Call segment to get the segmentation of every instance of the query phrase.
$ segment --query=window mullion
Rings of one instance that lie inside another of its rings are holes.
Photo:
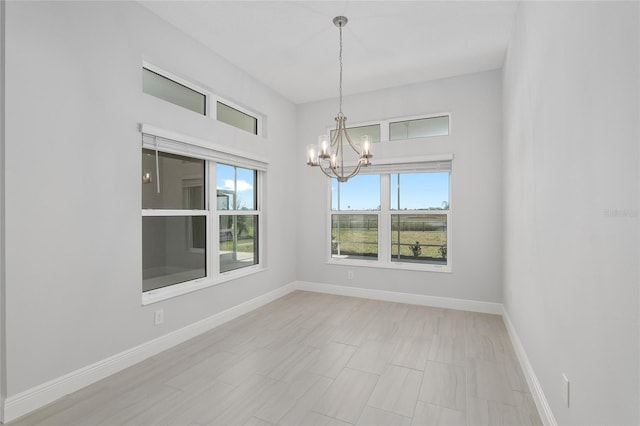
[[[390,137],[389,130],[389,120],[385,120],[380,122],[380,128],[381,142],[385,142],[389,141]]]
[[[390,211],[390,178],[389,174],[382,174],[380,177],[380,209],[378,221],[379,226],[378,235],[378,250],[379,256],[378,261],[384,263],[388,263],[390,258],[391,251],[390,246],[391,242],[390,227],[391,227],[389,209]]]
[[[215,198],[216,194],[215,177],[215,163],[207,160],[205,170],[205,207],[207,210],[207,236],[206,240],[207,254],[206,258],[207,276],[210,278],[218,276],[217,264],[212,260],[217,258],[218,248],[214,238],[218,233],[218,224],[216,218],[216,207]]]
[[[209,261],[210,261],[212,273],[216,278],[220,273],[219,259],[220,255],[220,248],[219,244],[220,240],[220,210],[218,210],[217,199],[217,175],[216,162],[211,161],[209,164],[211,188],[210,197],[211,208],[210,211],[212,212],[211,217],[212,224],[210,237],[211,253]]]

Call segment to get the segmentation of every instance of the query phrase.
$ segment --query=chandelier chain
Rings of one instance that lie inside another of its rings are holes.
[[[339,28],[340,39],[339,60],[340,69],[339,80],[339,112],[342,116],[342,96],[343,74],[343,61],[342,56],[343,48],[342,29],[342,25],[340,25]]]

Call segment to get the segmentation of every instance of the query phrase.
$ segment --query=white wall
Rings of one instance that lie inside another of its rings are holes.
[[[295,280],[296,240],[290,228],[295,225],[294,204],[288,193],[291,165],[299,160],[289,148],[294,145],[296,107],[134,2],[9,2],[6,7],[6,237],[6,377],[4,381],[8,397],[210,316]],[[267,158],[270,162],[266,180],[266,248],[263,254],[269,268],[264,272],[152,305],[141,307],[141,138],[136,124],[143,122]],[[145,60],[201,84],[215,93],[266,115],[268,138],[260,138],[142,93],[141,61]],[[165,324],[153,326],[153,310],[164,308]]]
[[[5,154],[5,95],[5,0],[0,0],[0,420],[3,416],[3,402],[6,394],[5,383],[5,340],[4,336],[5,324],[5,252],[4,248],[5,220],[5,198],[4,194]]]
[[[490,302],[501,302],[502,293],[501,196],[501,77],[498,70],[345,97],[343,110],[348,119],[347,124],[414,115],[451,112],[451,136],[421,140],[396,141],[373,144],[373,162],[386,158],[448,153],[454,153],[451,197],[453,242],[449,248],[453,253],[453,273],[402,271],[386,269],[328,265],[326,249],[328,203],[327,196],[327,178],[316,168],[307,167],[304,163],[306,145],[317,142],[318,135],[325,133],[338,111],[337,99],[300,105],[298,109],[298,209],[298,280],[424,295],[456,298]],[[354,271],[354,280],[347,280],[347,270]],[[345,76],[345,88],[349,84]]]
[[[573,3],[522,2],[520,6],[504,69],[504,301],[558,424],[638,424],[639,378],[638,303],[638,216],[639,30],[638,3],[581,2]],[[561,378],[564,372],[571,382],[571,408],[564,407]]]

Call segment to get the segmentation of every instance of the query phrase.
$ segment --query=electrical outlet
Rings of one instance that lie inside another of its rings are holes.
[[[568,409],[570,406],[570,384],[569,380],[565,374],[563,372],[562,376],[563,380],[563,399],[565,403],[565,405]]]
[[[162,324],[164,321],[164,312],[161,308],[160,310],[156,310],[154,316],[154,323],[156,326]]]
[[[349,280],[353,280],[354,276],[353,271],[348,271],[347,274],[347,279]]]

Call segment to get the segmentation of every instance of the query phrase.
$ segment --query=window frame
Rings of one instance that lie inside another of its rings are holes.
[[[259,135],[261,132],[261,120],[259,115],[235,103],[219,97],[212,96],[211,102],[212,108],[214,104],[215,106],[214,110],[211,113],[217,121],[224,124],[244,131],[250,134]],[[218,116],[218,104],[222,104],[228,108],[236,111],[249,117],[254,119],[256,127],[255,132],[250,132],[240,127],[235,126],[219,119]]]
[[[378,171],[374,165],[368,173],[380,176],[380,210],[332,210],[332,185],[333,179],[326,177],[327,187],[326,199],[327,201],[326,238],[325,252],[327,257],[326,264],[336,265],[381,268],[388,269],[452,273],[453,269],[454,250],[453,245],[452,207],[453,203],[452,174],[453,154],[444,154],[403,160],[399,159],[393,161],[398,166],[398,170],[394,171],[394,164],[381,161],[378,165]],[[439,215],[446,216],[447,226],[447,261],[445,265],[411,262],[392,261],[392,227],[391,219],[393,215]],[[442,172],[446,170],[422,168],[417,164],[415,168],[411,168],[411,163],[429,163],[436,164],[442,161],[448,161],[451,165],[449,172],[449,202],[447,210],[430,209],[418,210],[392,210],[390,204],[390,175],[396,173]],[[363,215],[367,214],[378,215],[378,260],[332,257],[332,217],[336,214],[340,215],[359,214]]]
[[[264,121],[263,115],[257,112],[242,106],[235,102],[223,97],[204,87],[187,80],[144,60],[141,67],[150,71],[205,96],[205,114],[201,114],[164,99],[156,97],[156,98],[196,113],[198,115],[213,119],[220,123],[242,131],[248,134],[263,137],[265,136]],[[218,102],[249,116],[256,120],[256,132],[254,133],[219,120],[217,116],[217,104]],[[155,96],[144,92],[143,93],[153,97]]]
[[[207,117],[210,116],[210,100],[207,91],[203,88],[172,73],[155,66],[147,62],[143,62],[142,68],[143,72],[145,69],[164,78],[204,96],[205,103],[204,108],[205,110],[203,114],[183,106],[143,91],[143,93],[154,97],[163,101],[195,113],[199,115]]]
[[[206,244],[207,242],[205,241],[205,248],[194,247],[193,234],[193,227],[192,222],[188,222],[188,233],[187,238],[188,250],[193,253],[197,253],[206,254],[207,250]],[[209,201],[206,196],[206,192],[208,179],[208,169],[205,161],[205,167],[204,184],[203,191],[205,192],[204,196],[205,200],[205,212],[209,210]],[[191,188],[197,188],[199,185],[191,185],[183,179],[183,196],[185,195],[184,190]],[[209,225],[210,224],[206,223],[206,229],[209,229]],[[187,178],[187,180],[192,180],[194,179]]]
[[[261,172],[254,169],[249,169],[254,171],[254,209],[238,209],[236,208],[218,209],[218,189],[215,190],[215,196],[216,202],[214,212],[211,219],[215,224],[218,244],[216,254],[217,266],[216,270],[219,276],[233,275],[236,271],[240,271],[251,268],[259,268],[262,256],[262,245],[263,241],[262,234],[263,230],[262,211],[262,182],[263,178],[260,176]],[[243,216],[257,217],[257,225],[258,229],[257,236],[257,249],[255,248],[257,260],[255,264],[248,266],[225,271],[220,271],[220,242],[219,238],[220,232],[220,218],[224,216],[232,217]],[[218,163],[234,167],[248,169],[244,167],[222,162],[211,163],[214,169]]]
[[[266,256],[264,252],[266,234],[265,230],[263,209],[264,183],[268,164],[264,159],[216,146],[209,142],[144,124],[140,124],[140,131],[142,135],[142,149],[150,149],[205,161],[204,195],[205,199],[204,210],[196,210],[142,209],[142,217],[159,216],[206,216],[206,254],[205,258],[206,272],[205,277],[142,292],[142,305],[147,305],[257,273],[266,270]],[[242,214],[257,216],[258,229],[257,259],[256,264],[220,273],[219,222],[220,213],[237,215]],[[255,174],[255,205],[253,210],[217,210],[216,165],[219,163],[254,170]],[[202,250],[191,246],[189,250]]]
[[[438,113],[433,113],[410,116],[397,117],[383,120],[369,121],[349,123],[346,129],[368,126],[379,125],[380,127],[380,141],[371,141],[374,143],[392,143],[406,141],[412,141],[424,139],[441,138],[451,136],[453,127],[452,124],[452,114],[449,112],[442,112]],[[434,118],[439,117],[448,117],[448,135],[429,136],[425,136],[413,138],[399,139],[390,140],[390,124],[399,122]],[[329,135],[331,131],[335,131],[335,125],[331,126],[327,126],[327,135]]]

